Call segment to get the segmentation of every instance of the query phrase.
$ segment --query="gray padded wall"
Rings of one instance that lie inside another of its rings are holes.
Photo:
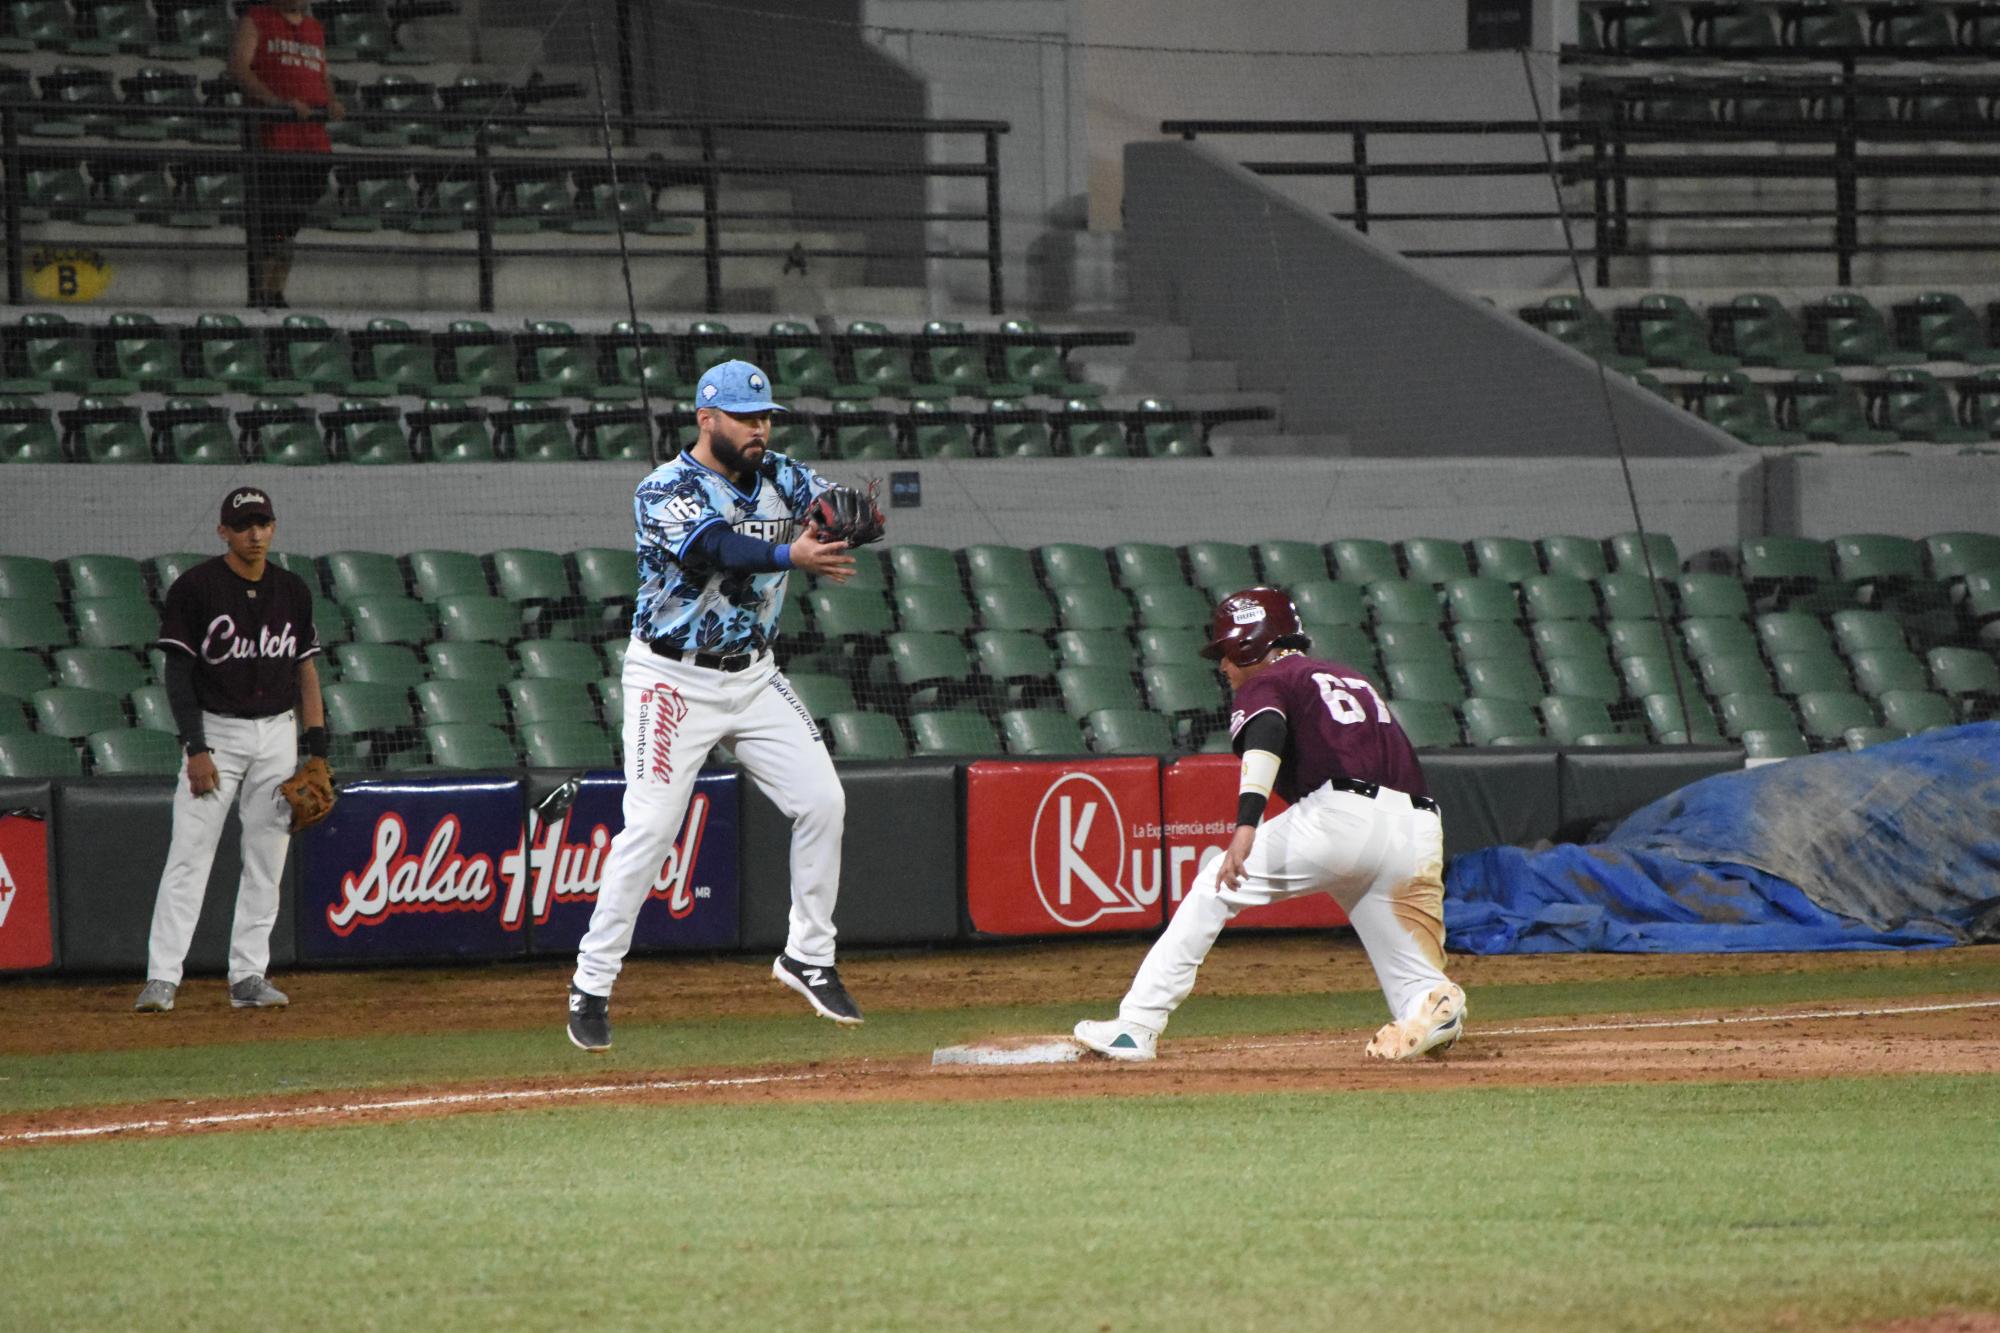
[[[62,955],[66,972],[107,971],[143,978],[155,895],[170,839],[173,778],[101,778],[58,786],[56,801],[58,825],[56,874],[62,922]],[[223,831],[197,929],[185,965],[188,976],[221,975],[226,969],[240,863],[240,822],[232,810]],[[275,971],[296,959],[294,857],[289,857],[280,888],[280,909],[271,940],[271,962]]]
[[[1189,325],[1197,356],[1235,359],[1245,388],[1276,389],[1285,393],[1285,429],[1295,433],[1348,433],[1355,453],[1401,457],[1482,456],[1612,456],[1611,437],[1602,409],[1607,392],[1628,452],[1635,457],[1689,457],[1747,453],[1745,446],[1614,373],[1602,380],[1596,364],[1463,290],[1448,287],[1368,237],[1288,198],[1219,152],[1199,142],[1141,141],[1125,146],[1125,212],[1132,306],[1157,317]]]
[[[848,806],[836,922],[841,947],[952,941],[958,938],[961,871],[959,765],[950,762],[914,760],[895,763],[842,763],[839,768]],[[742,946],[747,949],[779,949],[787,937],[790,823],[746,775],[742,785]]]
[[[1493,844],[1526,844],[1550,836],[1561,822],[1559,755],[1554,749],[1519,749],[1464,752],[1426,751],[1420,757],[1430,794],[1441,806],[1447,858]]]
[[[1627,750],[1609,749],[1582,749],[1566,751],[1562,757],[1561,824],[1568,827],[1590,822],[1620,820],[1646,805],[1693,782],[1720,773],[1741,770],[1745,754],[1735,747],[1689,746]]]

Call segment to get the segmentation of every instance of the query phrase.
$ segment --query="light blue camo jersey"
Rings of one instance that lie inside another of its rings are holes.
[[[792,541],[798,516],[832,483],[787,456],[767,450],[748,491],[684,453],[658,468],[641,482],[635,494],[636,543],[640,579],[634,618],[634,636],[648,640],[664,639],[680,649],[726,655],[764,650],[774,643],[789,570],[754,573],[685,565],[682,558],[697,535],[719,521],[740,534],[779,544]]]

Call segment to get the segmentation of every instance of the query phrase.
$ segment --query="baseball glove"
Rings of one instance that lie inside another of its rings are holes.
[[[882,539],[885,533],[885,520],[875,498],[880,481],[871,481],[864,492],[836,486],[820,494],[810,504],[805,516],[807,521],[815,525],[823,538],[845,542],[850,547],[859,547]]]
[[[297,833],[325,819],[331,812],[337,800],[332,770],[322,757],[310,756],[291,778],[280,784],[278,790],[292,810],[290,832]]]

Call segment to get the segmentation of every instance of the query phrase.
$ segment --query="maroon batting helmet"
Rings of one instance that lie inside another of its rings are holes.
[[[1211,616],[1208,641],[1199,654],[1210,660],[1226,659],[1241,667],[1252,666],[1277,647],[1305,647],[1309,642],[1302,629],[1296,608],[1287,593],[1261,586],[1238,591],[1221,600]]]

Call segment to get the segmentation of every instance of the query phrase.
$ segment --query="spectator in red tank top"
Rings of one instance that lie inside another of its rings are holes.
[[[333,94],[327,72],[324,29],[307,11],[310,0],[279,0],[247,9],[236,29],[228,70],[253,105],[291,108],[296,119],[266,123],[261,130],[263,148],[286,156],[266,159],[258,175],[264,207],[258,227],[261,255],[253,275],[249,304],[256,308],[285,308],[284,292],[292,261],[294,239],[327,185],[324,158],[332,149],[325,121],[344,119],[345,107]]]

